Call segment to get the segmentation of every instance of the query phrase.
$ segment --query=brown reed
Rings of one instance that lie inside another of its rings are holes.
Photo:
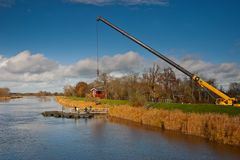
[[[163,129],[179,131],[186,134],[200,136],[206,138],[211,141],[226,144],[240,146],[240,116],[231,117],[225,114],[209,113],[188,113],[177,110],[153,109],[146,109],[142,107],[132,107],[128,105],[119,105],[115,106],[105,105],[98,105],[96,106],[94,102],[88,102],[76,100],[67,99],[63,97],[56,97],[56,101],[62,105],[73,107],[79,107],[88,106],[109,108],[109,116],[119,118],[136,122],[142,124],[157,127],[163,128]]]

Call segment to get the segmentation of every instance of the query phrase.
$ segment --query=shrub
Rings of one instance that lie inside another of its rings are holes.
[[[76,84],[78,85],[75,86],[75,90],[76,96],[81,97],[85,97],[88,91],[88,84],[84,82],[80,82]]]
[[[10,95],[10,91],[9,88],[0,88],[0,96],[4,96],[2,97],[6,96],[9,96]]]
[[[136,107],[140,107],[144,106],[144,105],[146,102],[146,97],[144,95],[137,92],[132,94],[131,94],[129,98],[130,105]]]

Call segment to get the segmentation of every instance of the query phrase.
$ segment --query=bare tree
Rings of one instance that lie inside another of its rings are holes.
[[[70,85],[66,85],[65,87],[64,85],[64,95],[67,96],[75,96],[76,95],[75,92],[75,88],[74,87]]]
[[[10,94],[10,89],[8,88],[0,88],[0,96],[4,96],[2,97],[6,96],[9,96]]]
[[[153,66],[149,68],[149,70],[143,74],[143,80],[146,86],[147,84],[148,88],[147,92],[148,96],[149,101],[150,100],[154,100],[158,97],[156,93],[157,81],[159,78],[161,74],[160,70],[160,66],[157,64],[153,64]]]
[[[240,83],[234,82],[235,83],[231,83],[229,86],[229,89],[228,94],[233,97],[240,97]]]
[[[177,88],[176,87],[177,83],[177,79],[175,74],[173,70],[170,68],[165,68],[163,73],[162,73],[160,78],[159,81],[162,82],[163,86],[164,85],[166,92],[167,97],[165,98],[168,98],[173,99],[174,93],[174,92]]]
[[[108,81],[109,77],[107,73],[102,73],[99,78],[101,83],[103,83],[104,92],[107,99],[108,97]]]

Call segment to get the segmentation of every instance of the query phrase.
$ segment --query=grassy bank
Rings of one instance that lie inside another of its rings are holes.
[[[186,134],[200,136],[216,142],[233,145],[240,145],[240,116],[230,116],[226,114],[208,113],[201,114],[197,113],[184,112],[180,110],[176,110],[154,109],[146,109],[139,107],[139,108],[127,106],[118,106],[111,108],[109,114],[110,116],[124,119],[155,127],[159,127],[163,129],[179,131]]]
[[[0,96],[0,100],[8,100],[12,99],[23,98],[20,96]]]
[[[65,107],[74,107],[83,108],[91,106],[95,106],[95,102],[90,102],[84,101],[84,99],[83,98],[73,97],[69,97],[57,96],[56,99],[57,102]]]
[[[240,115],[240,107],[226,106],[217,106],[213,104],[187,104],[169,103],[150,103],[152,102],[148,103],[145,106],[152,108],[170,110],[177,110],[175,109],[188,113],[211,113],[226,114],[232,116]],[[129,105],[129,101],[127,100],[113,100],[105,99],[101,99],[98,101],[102,104],[111,105],[111,106],[122,105]],[[80,101],[85,101],[85,98],[77,97],[66,97],[63,99],[74,101],[77,103]]]
[[[62,105],[71,104],[71,106],[77,106],[90,105],[97,107],[109,107],[109,116],[119,118],[136,122],[142,124],[161,128],[163,129],[179,131],[186,134],[200,136],[216,142],[221,143],[240,146],[240,121],[239,108],[225,107],[221,106],[209,105],[201,105],[179,104],[163,104],[159,103],[153,104],[149,104],[151,108],[147,109],[143,107],[132,107],[125,101],[119,102],[121,101],[107,100],[102,100],[102,104],[97,106],[93,103],[84,101],[80,99],[70,97],[72,98],[57,97],[57,101]]]
[[[175,110],[177,109],[187,113],[211,113],[226,114],[232,116],[240,115],[240,109],[239,107],[227,106],[219,106],[212,104],[186,104],[168,103],[150,103],[149,106],[153,107],[151,108],[162,109],[171,110]]]
[[[116,100],[104,99],[100,99],[97,101],[101,103],[101,104],[116,105],[120,105],[129,104],[128,100]],[[73,96],[69,96],[71,97],[62,97],[67,100],[82,101],[87,101],[86,98]]]

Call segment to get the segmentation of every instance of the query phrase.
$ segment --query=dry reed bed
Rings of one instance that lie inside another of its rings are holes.
[[[62,96],[58,96],[55,98],[57,102],[65,107],[73,108],[75,107],[79,108],[83,108],[91,106],[95,108],[102,108],[105,106],[101,105],[96,105],[96,103],[94,102],[88,101],[84,101],[76,100],[68,99]]]
[[[163,128],[164,129],[171,130],[180,131],[186,134],[199,136],[207,138],[212,141],[227,144],[240,146],[240,116],[231,117],[225,114],[218,114],[210,113],[206,114],[192,113],[185,113],[179,110],[170,111],[162,109],[149,109],[139,108],[127,106],[116,106],[110,108],[109,116],[120,118],[140,123],[146,125]]]
[[[142,107],[131,107],[127,105],[112,106],[106,105],[98,105],[96,106],[94,102],[87,102],[83,101],[66,99],[63,97],[56,97],[57,102],[64,106],[73,107],[84,107],[88,106],[99,107],[109,107],[109,116],[119,118],[136,122],[146,125],[163,128],[163,129],[179,131],[186,134],[200,136],[216,142],[221,143],[240,146],[240,116],[231,117],[225,114],[208,113],[203,114],[197,113],[186,113],[179,110],[172,110],[172,111],[161,109],[146,109]]]

